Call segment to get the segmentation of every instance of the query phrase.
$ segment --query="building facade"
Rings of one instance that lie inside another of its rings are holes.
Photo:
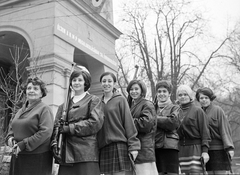
[[[113,15],[112,0],[23,0],[4,0],[0,2],[0,67],[7,72],[11,71],[13,63],[9,49],[10,50],[16,47],[22,48],[22,54],[27,55],[27,60],[23,67],[28,71],[24,78],[35,73],[47,83],[48,95],[42,100],[52,107],[54,113],[56,113],[57,108],[64,100],[67,87],[67,82],[70,73],[71,67],[73,63],[84,66],[88,69],[92,76],[92,85],[89,92],[97,95],[101,95],[101,91],[99,79],[102,72],[109,71],[117,72],[117,61],[115,57],[115,41],[122,33],[113,26]],[[4,106],[4,93],[0,91],[1,101],[1,106]]]

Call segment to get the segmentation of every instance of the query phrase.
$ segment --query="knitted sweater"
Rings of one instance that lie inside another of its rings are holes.
[[[209,147],[209,143],[211,140],[209,132],[208,121],[206,116],[203,110],[192,102],[180,106],[183,112],[180,112],[180,120],[182,121],[179,130],[178,128],[178,132],[180,139],[180,143],[181,145],[194,144],[201,144],[202,148],[202,152],[207,152]],[[200,141],[200,143],[194,143],[194,141]]]
[[[133,120],[127,101],[124,97],[117,92],[115,92],[112,97],[106,104],[102,101],[103,108],[105,117],[103,125],[101,129],[98,133],[98,142],[99,148],[101,148],[114,142],[126,142],[128,145],[128,150],[131,151],[136,150],[140,150],[140,142],[138,138],[137,137],[137,131],[135,126]]]
[[[50,107],[45,104],[40,99],[35,102],[28,108],[28,102],[19,110],[11,122],[7,138],[14,137],[14,139],[18,142],[18,146],[19,146],[21,150],[20,154],[31,154],[42,153],[50,150],[50,141],[53,129],[54,119],[53,114],[50,108]]]

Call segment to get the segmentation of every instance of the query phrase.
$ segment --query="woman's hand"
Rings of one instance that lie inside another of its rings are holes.
[[[138,154],[138,151],[131,151],[130,154],[131,154],[134,161],[135,161],[136,158]]]
[[[13,147],[13,154],[17,155],[16,156],[16,158],[21,151],[20,146],[19,148],[18,144],[15,144]]]
[[[204,164],[206,164],[209,160],[209,156],[207,152],[203,152],[201,156],[202,158],[203,156]]]
[[[55,145],[50,149],[52,149],[53,155],[53,156],[56,160],[56,161],[60,163],[62,161],[60,153],[59,152],[59,148],[58,150],[57,145]]]
[[[13,148],[16,143],[16,140],[15,142],[14,137],[11,137],[9,138],[7,143],[9,147]]]
[[[233,150],[229,150],[228,153],[229,154],[231,159],[234,157],[234,151]]]
[[[70,127],[67,125],[61,125],[59,129],[60,133],[65,134],[71,133],[70,132]]]

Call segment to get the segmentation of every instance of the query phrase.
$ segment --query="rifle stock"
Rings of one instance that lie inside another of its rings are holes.
[[[206,175],[206,172],[205,165],[203,157],[201,157],[200,160],[203,173],[203,175]]]
[[[67,117],[67,113],[69,106],[69,101],[71,97],[70,84],[70,80],[66,82],[68,83],[67,87],[67,92],[65,98],[64,104],[63,105],[62,116],[60,120],[60,126],[58,127],[58,131],[61,125],[64,125],[65,121],[66,123]],[[58,156],[61,157],[62,153],[62,149],[64,137],[65,136],[61,133],[60,132],[58,139],[57,148],[58,152]],[[70,74],[71,75],[74,70],[74,68],[75,64],[72,64],[72,66]]]
[[[231,165],[231,160],[232,162],[230,154],[228,154],[230,153],[226,151],[227,156],[228,160],[228,164],[230,171],[231,175],[233,173]]]

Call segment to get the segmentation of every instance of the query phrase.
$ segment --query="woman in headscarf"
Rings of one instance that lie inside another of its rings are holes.
[[[172,86],[171,82],[165,80],[161,80],[156,85],[156,90],[155,107],[157,114],[157,129],[155,139],[155,148],[156,162],[159,174],[160,175],[166,174],[171,175],[179,175],[179,164],[178,147],[179,137],[177,133],[178,128],[180,123],[179,120],[179,106],[172,103],[171,99],[170,99],[172,91]]]
[[[209,157],[208,152],[209,146],[209,142],[211,141],[210,137],[208,124],[208,120],[203,110],[193,102],[194,98],[192,90],[189,86],[185,85],[180,85],[177,90],[177,99],[179,103],[181,108],[180,115],[181,124],[178,130],[178,132],[180,139],[180,148],[179,157],[180,165],[182,173],[185,173],[186,175],[199,174],[203,173],[204,169],[204,164],[208,163]]]
[[[143,81],[139,80],[133,80],[128,84],[127,88],[128,96],[128,102],[134,122],[136,128],[138,132],[137,137],[140,140],[141,144],[141,148],[138,153],[138,155],[135,161],[136,171],[136,175],[158,175],[157,170],[155,162],[154,146],[154,142],[156,127],[156,114],[153,103],[145,98],[147,91],[146,85],[145,85]]]
[[[214,104],[213,105],[213,101],[216,97],[213,92],[210,88],[204,87],[205,88],[198,89],[196,94],[196,98],[200,103],[208,118],[209,123],[210,135],[212,140],[210,143],[209,151],[208,151],[210,158],[209,162],[206,165],[206,171],[207,169],[209,175],[212,174],[216,175],[221,174],[228,174],[230,169],[231,164],[230,161],[233,158],[234,154],[234,147],[233,142],[231,136],[231,131],[229,123],[226,117],[222,108]]]

